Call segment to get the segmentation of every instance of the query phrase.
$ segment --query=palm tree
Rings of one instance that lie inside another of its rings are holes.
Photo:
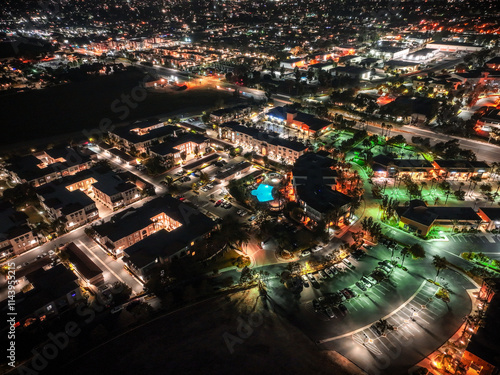
[[[420,259],[425,258],[425,250],[420,244],[416,243],[417,244],[413,244],[409,249],[408,247],[408,253],[412,255],[413,259]]]
[[[434,255],[433,258],[432,263],[436,270],[437,271],[435,279],[436,280],[438,276],[441,271],[447,268],[447,261],[445,257],[442,257],[438,255]]]
[[[238,222],[235,218],[228,214],[222,221],[219,228],[218,235],[225,241],[227,245],[231,246],[235,246],[241,250],[242,245],[250,241],[250,237],[248,231],[248,226],[246,223],[242,223]]]
[[[390,132],[393,127],[391,124],[387,124],[386,126],[387,132],[388,130],[387,134],[388,138],[390,136]]]

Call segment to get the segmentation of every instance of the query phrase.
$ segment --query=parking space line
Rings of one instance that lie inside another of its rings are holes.
[[[413,294],[404,302],[397,308],[387,315],[381,318],[382,320],[386,320],[390,317],[394,316],[394,315],[399,313],[404,307],[412,301],[414,297],[418,295],[427,284],[426,279]],[[328,342],[340,339],[351,336],[359,332],[361,332],[370,327],[373,323],[366,326],[350,332],[334,337],[332,337],[321,340],[318,341],[318,344],[322,344]]]
[[[391,290],[387,288],[383,285],[378,284],[380,285],[378,286],[384,289],[389,292],[391,292]]]

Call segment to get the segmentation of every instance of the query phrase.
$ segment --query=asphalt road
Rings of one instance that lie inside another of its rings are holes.
[[[443,142],[454,139],[458,139],[461,147],[471,150],[476,153],[477,159],[491,162],[500,160],[500,147],[496,145],[490,144],[484,142],[461,138],[449,135],[434,132],[430,130],[424,129],[409,125],[404,125],[406,126],[392,128],[390,132],[390,136],[394,136],[400,134],[404,136],[408,143],[411,143],[411,137],[418,136],[426,138],[430,138],[431,144],[432,145],[439,142]],[[388,132],[380,127],[372,125],[359,125],[356,127],[365,129],[369,132],[375,134],[380,134]]]

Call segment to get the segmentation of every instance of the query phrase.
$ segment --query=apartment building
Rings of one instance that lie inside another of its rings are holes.
[[[125,127],[118,127],[109,132],[109,137],[114,141],[122,145],[127,152],[135,149],[138,153],[147,152],[150,146],[156,143],[161,143],[167,138],[175,136],[179,128],[175,126],[165,125],[157,119],[149,119],[151,120],[139,121]]]
[[[75,147],[67,147],[63,148],[55,148],[25,156],[15,158],[9,161],[7,169],[13,181],[17,183],[27,183],[36,187],[63,177],[73,175],[83,170],[90,168],[96,159],[96,155],[92,151]]]
[[[215,223],[196,209],[183,203],[179,200],[169,196],[164,196],[150,201],[138,209],[131,208],[112,217],[110,221],[94,227],[97,241],[112,254],[118,257],[122,257],[127,249],[151,236],[155,238],[150,246],[141,246],[141,253],[152,251],[156,248],[162,248],[166,250],[170,246],[179,244],[164,240],[165,232],[173,232],[182,227],[183,238],[188,239],[182,243],[181,250],[175,252],[175,254],[193,245],[196,240],[213,229]],[[128,257],[132,256],[132,251],[127,251]],[[155,236],[159,232],[163,232],[161,236]],[[139,251],[137,246],[133,252]],[[170,253],[169,257],[175,255]]]
[[[27,215],[23,212],[18,212],[7,202],[0,203],[0,258],[3,259],[12,255],[18,255],[39,245],[39,241],[28,224]]]
[[[234,144],[240,146],[246,151],[252,151],[263,156],[267,156],[271,159],[289,164],[293,164],[297,159],[307,151],[308,147],[299,142],[279,138],[277,134],[264,133],[254,128],[248,128],[236,122],[227,122],[219,126],[219,134],[221,138],[229,140]]]

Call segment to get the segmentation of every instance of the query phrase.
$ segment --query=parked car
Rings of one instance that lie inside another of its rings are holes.
[[[321,270],[318,272],[322,279],[327,279],[328,277],[326,273],[322,270]]]
[[[308,250],[303,250],[301,253],[301,257],[305,257],[310,255],[312,253]]]
[[[346,258],[344,258],[343,261],[343,263],[347,265],[349,268],[353,269],[356,267]]]
[[[356,281],[356,286],[362,290],[363,291],[367,291],[367,287],[366,286],[362,281],[358,281],[357,283]]]
[[[339,292],[341,293],[346,297],[344,298],[348,299],[352,298],[352,296],[347,289],[344,289]]]
[[[309,287],[308,278],[306,275],[302,275],[301,277],[303,282],[304,287],[307,287],[305,288]]]
[[[391,268],[384,264],[380,264],[378,268],[382,270],[387,273],[387,274],[391,272],[392,268]]]
[[[395,266],[390,262],[392,261],[386,260],[385,260],[381,262],[383,263],[383,264],[391,268],[391,269]]]
[[[376,280],[373,277],[369,276],[363,276],[362,280],[366,283],[368,281],[372,286],[377,284]]]
[[[325,312],[330,319],[332,319],[336,317],[331,307],[327,307],[325,310]]]
[[[331,271],[330,269],[326,268],[325,267],[324,271],[328,277],[333,278],[334,276],[334,275]]]
[[[338,307],[342,315],[344,316],[346,315],[348,311],[345,305],[341,304]]]
[[[339,273],[338,269],[334,266],[331,266],[329,269],[332,273],[334,276],[338,274]]]
[[[116,306],[118,307],[113,307],[115,308],[111,309],[111,314],[114,314],[120,312],[122,309],[123,311],[123,306]]]
[[[315,313],[316,312],[320,311],[321,307],[319,301],[315,299],[312,302]]]
[[[316,252],[321,250],[322,248],[322,246],[318,245],[314,246],[311,250],[312,252]]]
[[[340,291],[338,291],[337,294],[340,298],[341,302],[345,302],[347,299],[345,295]]]
[[[350,293],[353,298],[357,297],[358,295],[355,291],[350,288],[345,288],[345,290],[346,290]]]

